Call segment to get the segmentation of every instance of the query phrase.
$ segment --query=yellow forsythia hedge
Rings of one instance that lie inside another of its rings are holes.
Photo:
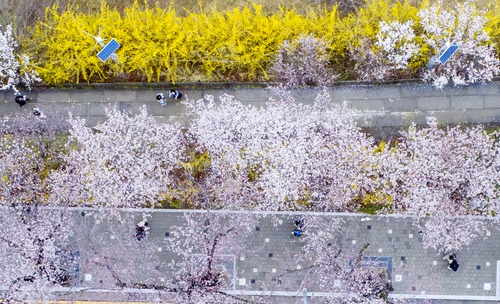
[[[285,10],[269,15],[263,13],[260,6],[253,6],[226,12],[213,10],[180,18],[174,9],[143,7],[136,2],[122,13],[110,8],[103,2],[100,12],[86,15],[78,12],[78,8],[67,7],[62,13],[56,5],[48,9],[43,22],[35,24],[31,36],[22,41],[22,51],[28,54],[44,82],[53,84],[89,82],[138,81],[156,82],[181,81],[254,81],[269,80],[270,76],[266,72],[280,45],[285,40],[294,39],[301,35],[311,34],[326,41],[330,51],[331,63],[344,78],[349,78],[352,66],[348,58],[349,46],[357,44],[361,37],[375,37],[381,21],[396,21],[418,20],[417,13],[419,9],[408,2],[397,2],[390,0],[370,0],[364,7],[354,14],[341,17],[335,8],[331,10],[318,9],[305,16],[290,10]],[[105,43],[113,37],[122,45],[118,51],[118,61],[101,62],[96,56],[101,48],[86,32],[96,36],[100,30]],[[498,17],[490,13],[490,32],[500,38]],[[412,63],[414,67],[422,66],[427,59],[423,53],[421,58]]]

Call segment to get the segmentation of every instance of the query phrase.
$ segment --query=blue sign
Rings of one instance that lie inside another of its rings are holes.
[[[113,54],[120,46],[120,44],[113,38],[108,44],[104,46],[104,47],[97,55],[97,56],[101,61],[105,62],[109,57],[113,55]]]
[[[441,55],[439,58],[439,61],[443,64],[447,61],[448,61],[451,56],[458,50],[458,46],[454,41]]]

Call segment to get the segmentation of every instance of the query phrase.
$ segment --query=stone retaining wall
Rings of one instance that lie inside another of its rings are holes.
[[[407,125],[411,123],[424,124],[427,116],[436,116],[442,124],[471,123],[500,123],[500,82],[448,88],[440,90],[429,85],[409,84],[379,85],[341,85],[326,89],[335,103],[349,102],[349,107],[358,110],[357,119],[361,126],[390,126]],[[60,111],[70,111],[76,116],[86,118],[90,127],[105,120],[105,106],[116,104],[122,109],[136,114],[144,104],[149,112],[160,122],[188,121],[192,115],[182,102],[170,100],[167,106],[162,107],[154,100],[157,92],[167,92],[169,87],[157,85],[124,86],[120,89],[115,86],[96,85],[83,89],[52,88],[45,86],[38,86],[25,94],[34,101],[21,108],[14,101],[13,92],[0,91],[0,113],[4,115],[29,110],[36,105],[46,112],[56,109]],[[265,102],[275,94],[271,89],[262,87],[252,88],[218,87],[201,86],[187,87],[181,90],[185,97],[192,99],[201,99],[205,94],[217,96],[225,93],[246,104],[252,104],[258,107],[265,106]],[[308,88],[306,89],[293,89],[292,93],[296,100],[303,103],[312,103],[320,89]]]

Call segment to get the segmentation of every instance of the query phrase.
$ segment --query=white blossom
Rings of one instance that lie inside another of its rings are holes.
[[[470,128],[463,130],[459,127],[439,129],[435,119],[428,119],[429,127],[418,130],[414,125],[402,133],[403,137],[395,148],[389,149],[379,156],[377,168],[381,179],[383,191],[391,197],[392,212],[412,215],[416,225],[423,230],[424,246],[446,251],[457,250],[478,238],[485,235],[488,228],[485,221],[500,211],[498,182],[500,178],[498,152],[499,146],[482,127]]]
[[[17,49],[18,45],[13,35],[12,26],[10,25],[5,26],[5,30],[3,32],[0,24],[0,83],[1,85],[0,90],[11,89],[18,93],[17,85],[21,83],[28,86],[33,83],[41,80],[35,70],[31,68],[29,57],[25,55],[15,56],[15,50]]]
[[[228,208],[248,208],[266,210],[281,210],[291,208],[303,209],[307,206],[317,210],[344,210],[351,199],[370,188],[371,181],[366,172],[371,167],[366,164],[372,156],[371,152],[371,139],[365,136],[355,124],[352,114],[345,106],[331,105],[328,94],[320,94],[313,106],[296,103],[290,94],[278,91],[278,99],[268,103],[267,108],[258,109],[251,106],[245,106],[228,95],[222,96],[220,104],[215,103],[213,97],[208,97],[207,101],[189,102],[188,106],[193,107],[199,118],[195,119],[190,127],[189,132],[201,151],[207,151],[211,158],[211,173],[215,176],[219,176],[213,190],[214,200]]]
[[[55,173],[52,177],[53,193],[62,199],[71,195],[73,204],[80,205],[90,205],[96,207],[140,207],[149,204],[154,205],[163,199],[172,180],[168,176],[177,165],[182,148],[180,125],[165,125],[156,123],[153,117],[148,116],[144,106],[140,114],[130,117],[114,108],[107,109],[108,120],[103,124],[96,126],[94,131],[90,128],[85,126],[85,120],[78,118],[70,119],[71,125],[69,147],[70,153],[64,158],[67,164],[64,171]],[[76,141],[78,148],[73,148]]]
[[[445,46],[449,46],[453,41],[458,45],[458,49],[445,64],[438,62],[430,69],[423,72],[421,77],[425,81],[431,82],[438,88],[443,88],[451,80],[454,85],[462,85],[489,81],[500,72],[500,62],[497,57],[490,39],[485,30],[486,19],[484,11],[478,11],[473,4],[468,2],[457,5],[454,11],[450,12],[441,8],[441,2],[419,11],[420,23],[424,29],[423,37],[425,42],[433,49],[435,56],[439,56],[438,52]]]
[[[284,41],[279,48],[278,53],[271,69],[285,86],[290,87],[309,85],[315,86],[318,85],[322,86],[332,84],[339,76],[334,74],[332,70],[328,67],[329,57],[326,43],[324,40],[316,38],[311,35],[303,35],[293,41]]]
[[[413,27],[414,21],[410,20],[404,23],[396,21],[388,23],[380,21],[380,29],[376,36],[375,40],[367,38],[361,40],[360,45],[352,49],[350,53],[352,59],[356,61],[356,65],[355,69],[358,75],[358,79],[365,81],[380,80],[384,80],[396,77],[407,68],[410,61],[419,51],[419,48],[414,41],[415,37]]]

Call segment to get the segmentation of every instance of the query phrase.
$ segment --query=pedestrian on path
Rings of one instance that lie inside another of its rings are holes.
[[[182,93],[179,92],[179,91],[172,89],[169,92],[169,97],[174,99],[177,100],[181,99],[182,97]]]
[[[135,236],[138,241],[140,241],[148,236],[150,228],[147,221],[146,220],[142,220],[144,221],[139,222],[136,226]]]
[[[45,119],[46,117],[41,111],[39,108],[32,108],[32,112],[34,116],[39,118],[40,119]]]
[[[292,233],[294,236],[299,237],[301,236],[304,228],[304,224],[305,224],[303,219],[299,217],[297,217],[294,221],[295,229]]]
[[[156,95],[156,99],[161,105],[162,106],[166,106],[167,104],[167,102],[164,94],[163,93],[159,93]]]
[[[16,95],[15,98],[15,102],[20,105],[20,107],[24,106],[26,103],[26,102],[30,100],[30,99],[25,96],[27,95]]]
[[[456,272],[458,270],[459,266],[459,265],[456,259],[456,255],[454,254],[448,254],[444,256],[443,259],[447,260],[449,264],[448,269],[452,270]]]

